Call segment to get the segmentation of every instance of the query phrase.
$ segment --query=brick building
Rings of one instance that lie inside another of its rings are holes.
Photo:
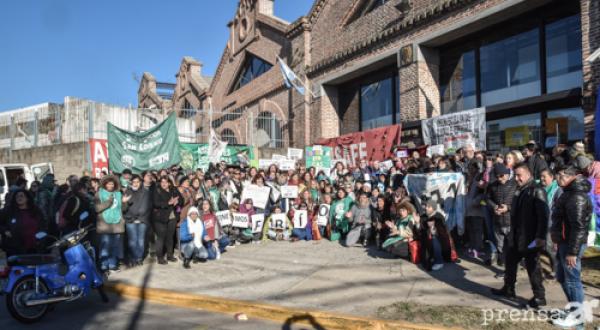
[[[593,64],[584,61],[600,44],[600,2],[596,0],[316,0],[308,14],[291,23],[284,22],[273,14],[273,0],[243,0],[229,26],[231,33],[215,76],[210,85],[200,96],[203,108],[210,108],[232,114],[212,125],[223,135],[241,143],[256,143],[257,138],[247,138],[258,130],[267,130],[270,147],[303,146],[319,139],[397,123],[403,124],[403,141],[421,142],[420,120],[458,111],[486,107],[488,150],[505,151],[532,139],[546,146],[584,139],[593,129],[593,108],[600,79],[600,59]],[[311,93],[304,95],[285,88],[277,63],[278,55],[304,80]],[[251,122],[259,117],[266,121]]]

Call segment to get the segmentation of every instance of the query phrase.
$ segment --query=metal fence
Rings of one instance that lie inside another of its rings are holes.
[[[0,114],[0,149],[7,148],[14,150],[46,146],[55,144],[85,142],[90,138],[107,139],[107,122],[129,131],[141,131],[149,129],[164,120],[170,112],[162,109],[148,109],[128,108],[76,98],[66,97],[64,104],[46,103]],[[289,146],[288,139],[287,123],[277,118],[269,112],[262,112],[256,115],[251,111],[238,109],[229,111],[184,109],[174,110],[177,114],[177,125],[180,143],[207,143],[212,129],[223,139],[232,144],[246,144],[264,148],[284,148]]]

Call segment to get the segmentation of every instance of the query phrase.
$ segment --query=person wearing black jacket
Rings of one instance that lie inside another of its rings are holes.
[[[391,219],[389,209],[389,205],[384,195],[379,195],[376,200],[376,207],[371,206],[372,221],[372,225],[375,229],[374,233],[376,245],[378,249],[382,250],[382,245],[384,241],[388,238],[390,232],[389,228],[385,224],[386,221]]]
[[[83,183],[79,182],[73,186],[73,192],[63,203],[59,209],[59,227],[60,235],[63,236],[79,229],[80,225],[86,226],[86,224],[95,223],[94,211],[92,209],[92,204],[89,196],[87,186]]]
[[[526,157],[526,162],[533,176],[534,180],[539,180],[543,170],[548,168],[548,164],[542,157],[538,151],[535,143],[528,143],[523,150]]]
[[[142,186],[142,178],[138,175],[133,175],[131,179],[131,184],[125,191],[125,195],[130,196],[129,202],[125,203],[123,215],[125,222],[129,251],[130,255],[129,260],[131,266],[137,266],[142,265],[143,261],[146,233],[147,228],[149,224],[152,207],[152,197],[150,191]]]
[[[494,165],[493,170],[496,180],[488,186],[487,191],[486,203],[492,211],[493,227],[493,231],[497,253],[497,266],[504,266],[504,252],[505,240],[510,230],[511,217],[510,213],[512,202],[517,186],[516,181],[509,179],[510,175],[510,170],[503,164],[498,163]]]
[[[505,259],[506,265],[504,281],[504,286],[500,289],[492,289],[493,294],[512,298],[516,297],[515,292],[515,287],[518,265],[521,259],[525,259],[525,264],[534,297],[528,301],[527,307],[536,308],[546,305],[545,293],[540,262],[540,251],[544,248],[548,227],[548,219],[549,213],[544,189],[535,184],[531,171],[527,165],[523,163],[515,167],[515,177],[518,187],[513,198],[510,213],[511,217],[510,230],[506,238]]]
[[[173,187],[168,177],[164,176],[159,179],[159,184],[155,189],[153,195],[153,205],[152,222],[157,238],[155,246],[158,263],[162,265],[167,264],[167,261],[175,262],[178,260],[173,256],[175,230],[178,221],[177,212],[177,207],[181,205],[183,201],[177,189]],[[167,255],[167,260],[165,258],[165,251]]]
[[[569,166],[558,170],[558,184],[563,188],[563,193],[556,202],[552,215],[551,237],[553,242],[558,245],[557,257],[556,278],[561,285],[569,303],[583,303],[584,293],[581,278],[581,259],[586,246],[589,225],[592,218],[593,206],[588,195],[591,189],[591,184],[582,174],[581,169],[574,166]],[[567,315],[564,319],[555,320],[554,324],[566,327],[572,327],[580,324],[583,320],[572,315]]]

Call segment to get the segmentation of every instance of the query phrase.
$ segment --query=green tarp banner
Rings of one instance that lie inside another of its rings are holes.
[[[200,168],[206,171],[209,165],[208,152],[208,144],[191,144],[181,143],[181,168],[188,170],[194,170]],[[255,158],[254,148],[244,145],[228,145],[222,155],[221,160],[222,161],[229,165],[240,165],[243,161],[247,166]]]
[[[130,132],[119,128],[109,123],[107,131],[108,139],[109,167],[113,172],[120,173],[126,169],[130,169],[135,173],[140,173],[146,170],[158,170],[179,164],[181,160],[178,135],[174,113],[172,113],[160,124],[144,132]]]

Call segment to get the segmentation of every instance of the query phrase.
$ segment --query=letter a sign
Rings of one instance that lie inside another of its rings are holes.
[[[104,171],[108,173],[108,156],[107,139],[89,139],[89,143],[91,160],[91,169],[94,176],[98,178],[102,176],[102,172]]]

